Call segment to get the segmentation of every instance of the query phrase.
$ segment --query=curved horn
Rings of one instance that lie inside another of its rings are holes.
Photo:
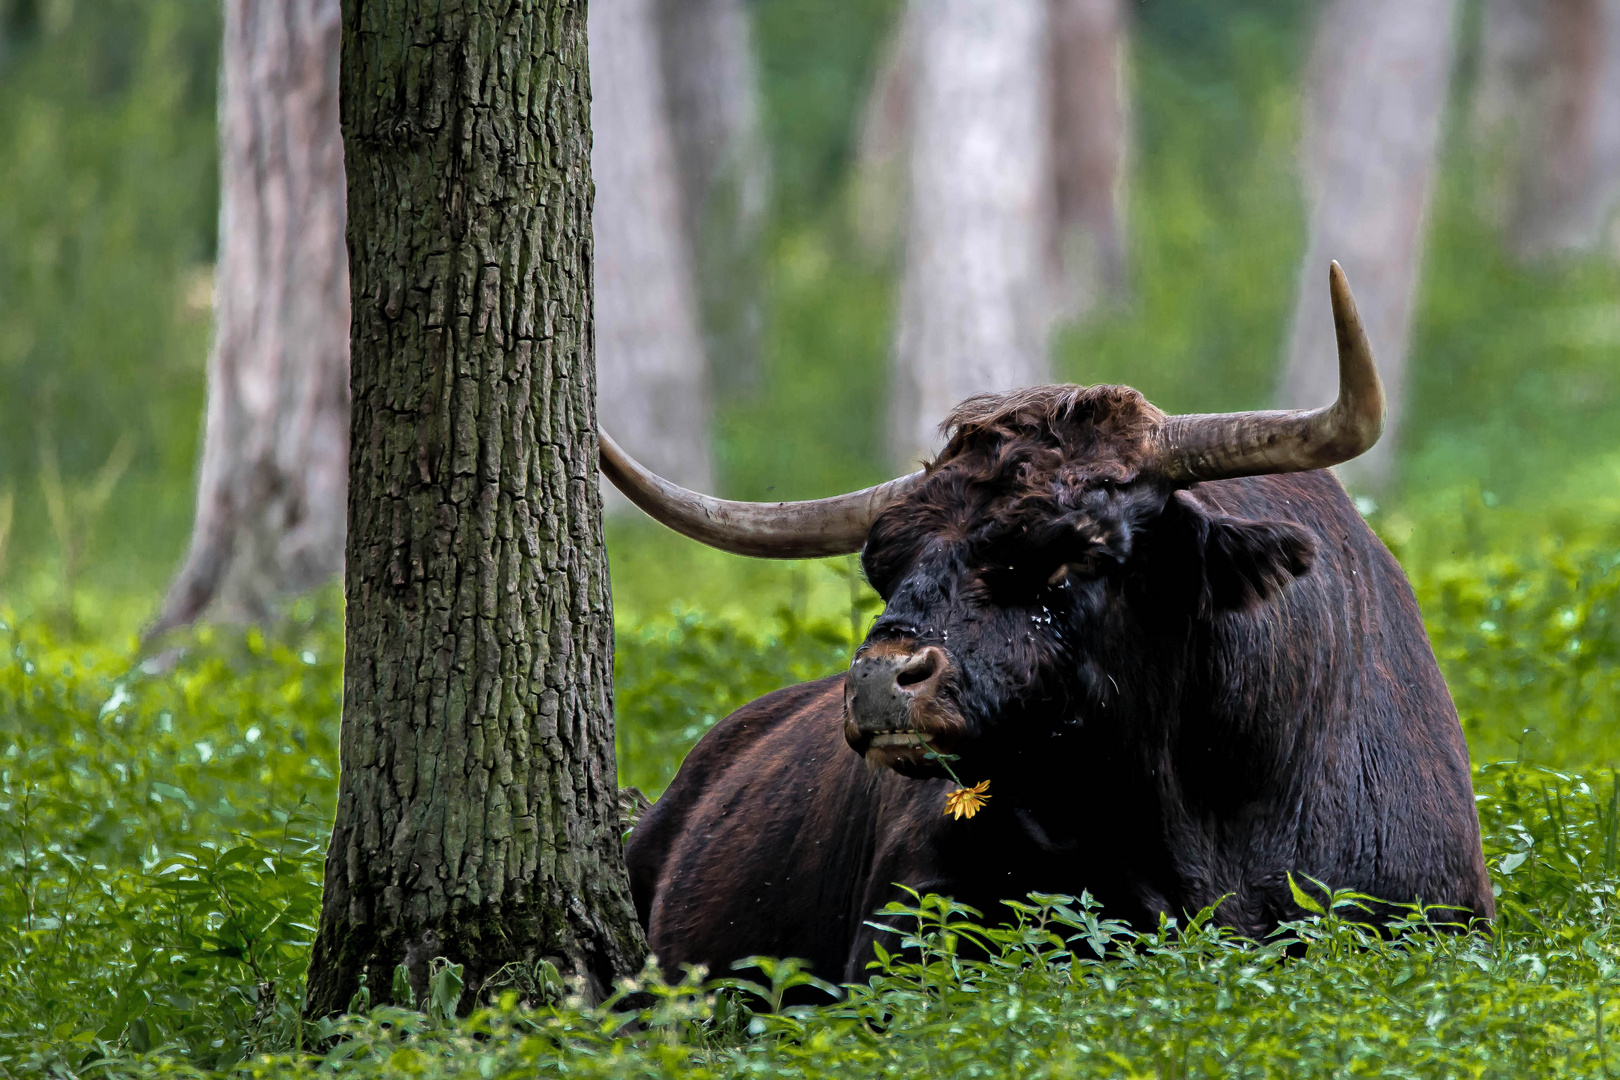
[[[873,521],[882,508],[914,487],[923,475],[920,471],[883,484],[831,498],[799,502],[761,503],[721,500],[682,488],[652,473],[624,452],[609,435],[599,429],[601,470],[623,494],[655,520],[692,539],[735,554],[775,558],[809,558],[848,554],[862,549]]]
[[[1378,441],[1384,425],[1384,393],[1345,273],[1336,261],[1330,264],[1330,289],[1338,347],[1340,382],[1338,398],[1332,405],[1313,410],[1280,410],[1208,415],[1171,416],[1159,428],[1155,437],[1160,468],[1174,481],[1203,481],[1325,468],[1361,455]]]

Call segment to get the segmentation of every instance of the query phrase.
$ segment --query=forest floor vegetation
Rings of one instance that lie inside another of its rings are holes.
[[[1196,912],[1142,934],[1102,919],[1088,897],[1011,897],[1006,911],[976,913],[931,896],[907,905],[910,949],[879,956],[870,980],[823,1007],[783,1006],[785,992],[815,975],[789,960],[665,981],[650,972],[619,989],[642,996],[593,1007],[547,967],[508,970],[470,1001],[455,966],[437,963],[422,1010],[372,1009],[362,992],[346,1017],[305,1024],[300,1004],[336,784],[343,622],[335,589],[301,600],[274,631],[203,626],[174,650],[142,660],[135,636],[143,604],[75,593],[72,608],[46,586],[0,603],[0,1076],[18,1076],[625,1076],[1602,1076],[1620,1067],[1620,747],[1620,516],[1585,508],[1566,528],[1554,509],[1518,520],[1474,491],[1429,501],[1429,511],[1373,515],[1410,572],[1472,747],[1486,854],[1498,896],[1499,919],[1469,932],[1435,932],[1446,914],[1414,908],[1391,935],[1363,926],[1358,898],[1297,882],[1311,915],[1261,942],[1238,939]],[[845,561],[772,567],[706,554],[634,528],[614,537],[620,779],[657,795],[691,744],[724,713],[772,688],[838,670],[878,604]],[[657,583],[673,579],[717,614],[669,606]]]

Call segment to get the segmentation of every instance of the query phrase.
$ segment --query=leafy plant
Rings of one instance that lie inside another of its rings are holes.
[[[341,610],[335,591],[308,598],[274,632],[202,627],[163,663],[140,661],[132,631],[143,609],[81,597],[81,629],[0,606],[0,977],[0,1075],[98,1076],[347,1074],[486,1078],[561,1071],[577,1076],[1071,1075],[1075,1076],[1592,1075],[1620,1066],[1612,1046],[1620,999],[1620,773],[1616,773],[1616,550],[1601,520],[1555,544],[1483,504],[1472,542],[1435,540],[1454,520],[1374,518],[1406,558],[1476,754],[1478,806],[1500,912],[1494,925],[1457,933],[1447,911],[1405,909],[1391,933],[1369,928],[1368,899],[1294,878],[1305,917],[1266,942],[1245,941],[1198,912],[1141,933],[1105,918],[1090,899],[1033,895],[981,914],[942,897],[916,896],[873,917],[890,928],[866,980],[831,993],[800,961],[753,957],[740,972],[647,972],[595,1007],[551,965],[512,966],[467,1001],[459,972],[441,957],[431,962],[422,1011],[373,1008],[363,988],[347,1016],[306,1025],[299,1014],[335,786],[342,647]],[[875,606],[845,573],[806,566],[761,582],[753,568],[718,562],[709,571],[723,597],[727,573],[752,593],[753,618],[688,610],[621,619],[617,636],[617,715],[622,780],[661,790],[691,743],[731,708],[779,686],[840,671]]]

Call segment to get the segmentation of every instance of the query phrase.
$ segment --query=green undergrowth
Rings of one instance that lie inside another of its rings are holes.
[[[342,650],[340,601],[333,590],[302,600],[274,631],[203,627],[171,653],[140,660],[133,635],[143,604],[78,595],[70,609],[46,588],[0,603],[0,1076],[84,1076],[332,1073],[441,1076],[1065,1075],[1096,1076],[1596,1076],[1620,1064],[1609,1043],[1620,1018],[1620,783],[1620,731],[1620,518],[1591,503],[1564,528],[1556,507],[1524,515],[1474,490],[1372,516],[1409,567],[1474,752],[1487,855],[1500,896],[1497,924],[1468,933],[1433,932],[1420,911],[1392,938],[1359,926],[1355,900],[1298,883],[1323,912],[1260,944],[1231,938],[1195,912],[1148,935],[1099,922],[1081,899],[1025,898],[1023,907],[975,915],[930,897],[913,904],[914,950],[889,958],[833,1006],[769,1008],[773,995],[811,976],[787,961],[668,984],[647,976],[617,1008],[588,1006],[544,974],[516,973],[492,1000],[463,1001],[456,969],[441,964],[423,1013],[379,1010],[310,1027],[298,1015],[335,787]],[[622,780],[657,795],[690,745],[727,710],[780,685],[838,671],[877,605],[844,561],[776,567],[711,560],[652,536],[618,536],[613,550],[621,594],[615,689]],[[724,613],[641,603],[672,566],[697,601]],[[724,979],[756,985],[743,996]]]

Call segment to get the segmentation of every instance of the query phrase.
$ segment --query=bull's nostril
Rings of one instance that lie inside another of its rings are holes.
[[[909,668],[901,671],[897,674],[896,681],[899,686],[906,687],[921,683],[934,673],[932,666],[926,667],[919,666],[914,668]]]
[[[868,740],[875,738],[900,739],[909,748],[919,736],[918,724],[930,703],[936,698],[950,669],[949,656],[941,649],[932,645],[911,651],[881,644],[853,658],[845,689],[846,740],[862,754],[871,748]]]
[[[934,679],[939,673],[942,666],[938,649],[929,648],[911,658],[896,674],[896,685],[902,689],[909,689]]]

